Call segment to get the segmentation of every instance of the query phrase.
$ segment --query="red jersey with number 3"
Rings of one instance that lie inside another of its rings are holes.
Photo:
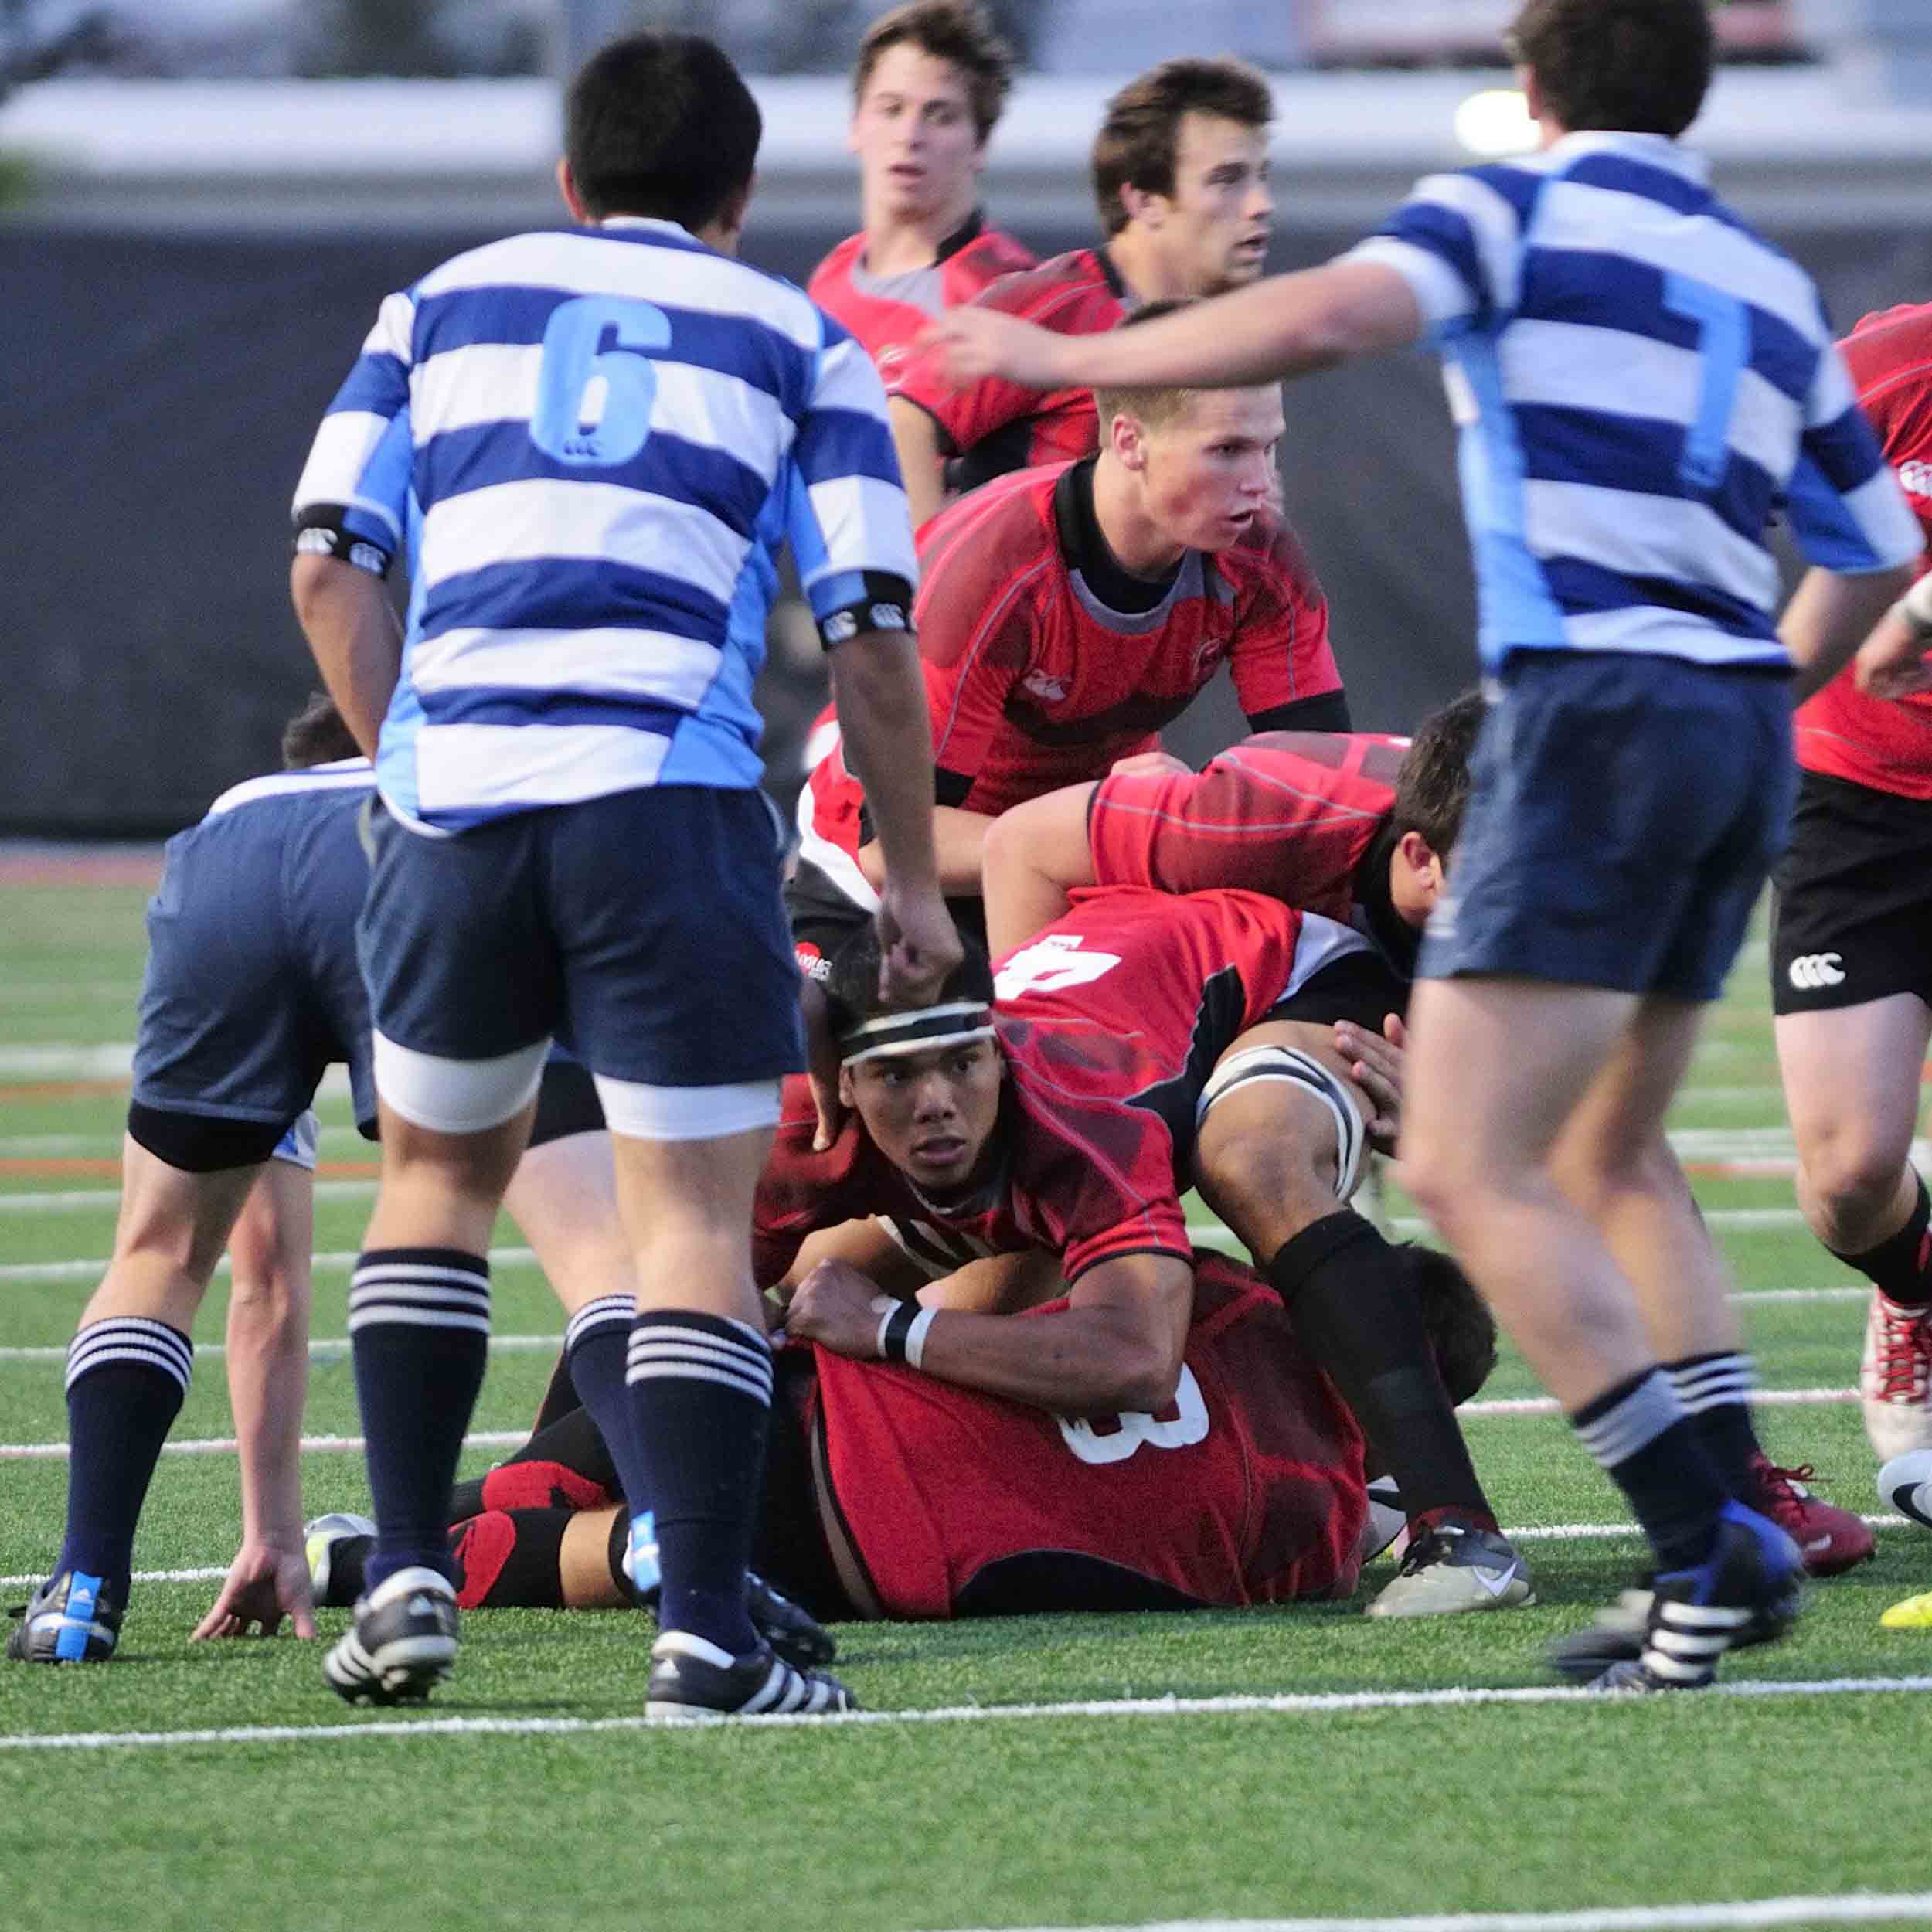
[[[992,376],[957,389],[951,386],[934,357],[922,354],[910,359],[887,383],[888,392],[915,403],[935,420],[944,452],[962,459],[954,482],[968,491],[1010,471],[1086,455],[1097,447],[1097,418],[1091,391],[1083,386],[1041,393]],[[1130,311],[1126,291],[1103,250],[1081,249],[1051,259],[1023,273],[1002,277],[974,298],[981,304],[1009,312],[1057,334],[1101,333],[1116,326]]]
[[[1932,541],[1932,304],[1900,306],[1863,318],[1840,346],[1862,406],[1929,541]],[[1860,693],[1847,667],[1795,713],[1797,759],[1805,769],[1903,797],[1932,800],[1932,692],[1893,701]],[[1921,575],[1932,566],[1932,557],[1921,556],[1917,567]]]
[[[1355,909],[1357,869],[1386,823],[1407,740],[1377,735],[1281,732],[1258,734],[1216,755],[1200,773],[1111,774],[1100,781],[1089,806],[1088,832],[1097,884],[1144,886],[1178,894],[1230,886],[1267,893],[1304,910],[1346,921]]]
[[[1247,1267],[1197,1255],[1195,1304],[1176,1400],[1161,1413],[1074,1420],[951,1385],[904,1366],[851,1361],[818,1349],[816,1398],[832,1486],[847,1531],[887,1616],[910,1618],[1087,1600],[1131,1601],[1136,1580],[1202,1605],[1236,1607],[1345,1594],[1355,1587],[1366,1506],[1360,1432],[1330,1383],[1308,1359],[1282,1303]]]
[[[934,1265],[957,1267],[980,1255],[1038,1249],[1057,1255],[1068,1282],[1094,1264],[1134,1252],[1189,1255],[1177,1151],[1192,1145],[1196,1099],[1215,1063],[1231,1042],[1324,966],[1366,943],[1349,929],[1251,893],[1221,892],[1186,897],[1121,889],[1080,892],[1067,914],[998,963],[995,1024],[1007,1070],[1007,1090],[992,1143],[998,1163],[979,1192],[967,1200],[940,1203],[926,1198],[878,1151],[852,1115],[829,1149],[813,1151],[814,1106],[802,1075],[786,1082],[781,1121],[755,1199],[753,1252],[760,1286],[781,1279],[808,1233],[868,1216],[889,1216]]]
[[[971,220],[941,243],[931,265],[890,277],[874,274],[865,266],[865,234],[853,235],[833,249],[814,271],[806,292],[861,342],[888,384],[906,366],[921,330],[945,309],[962,304],[1003,276],[1029,270],[1036,265],[1032,253],[1012,237],[985,226],[983,216],[976,212]]]

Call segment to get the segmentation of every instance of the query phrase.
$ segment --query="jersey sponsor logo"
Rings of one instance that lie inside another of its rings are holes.
[[[1802,956],[1793,959],[1787,971],[1791,988],[1801,992],[1826,989],[1842,985],[1845,978],[1841,954],[1833,951]]]
[[[794,953],[800,971],[804,977],[820,983],[828,981],[829,976],[829,964],[821,948],[808,941],[800,940],[794,943]]]
[[[1043,702],[1056,703],[1064,700],[1068,692],[1065,681],[1043,671],[1035,671],[1021,680],[1022,688]]]
[[[1084,1463],[1100,1467],[1128,1460],[1143,1446],[1168,1451],[1190,1446],[1204,1440],[1209,1431],[1209,1418],[1203,1396],[1192,1369],[1182,1364],[1173,1403],[1158,1417],[1136,1411],[1090,1419],[1055,1416],[1063,1439],[1076,1457]]]
[[[1897,466],[1896,474],[1902,488],[1907,494],[1932,498],[1932,461],[1913,460],[1904,462]]]

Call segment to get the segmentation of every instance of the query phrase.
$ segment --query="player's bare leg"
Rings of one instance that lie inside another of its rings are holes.
[[[1920,1071],[1932,1035],[1932,1009],[1909,992],[1844,1008],[1783,1014],[1774,1023],[1787,1111],[1798,1147],[1798,1200],[1815,1235],[1835,1256],[1874,1282],[1860,1381],[1866,1433],[1883,1459],[1932,1446],[1932,1244],[1926,1186],[1909,1161],[1921,1095]]]
[[[1293,1314],[1301,1342],[1338,1386],[1401,1494],[1412,1539],[1403,1572],[1370,1607],[1376,1615],[1433,1614],[1512,1607],[1535,1600],[1526,1568],[1503,1537],[1472,1464],[1432,1353],[1405,1256],[1348,1205],[1362,1162],[1361,1108],[1352,1097],[1349,1068],[1327,1026],[1276,1020],[1248,1030],[1222,1056],[1217,1079],[1248,1069],[1248,1075],[1213,1097],[1196,1136],[1196,1175],[1203,1197],[1245,1243]],[[1279,1060],[1256,1050],[1279,1049]]]

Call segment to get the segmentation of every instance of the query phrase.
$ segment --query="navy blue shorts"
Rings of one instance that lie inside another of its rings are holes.
[[[507,816],[443,838],[412,832],[377,804],[372,813],[373,867],[357,935],[376,1031],[396,1045],[442,1060],[488,1060],[553,1037],[597,1075],[656,1087],[704,1087],[777,1079],[804,1066],[798,973],[781,897],[781,826],[762,792],[660,785]]]
[[[1771,866],[1785,845],[1795,784],[1787,680],[1779,672],[1706,668],[1681,660],[1621,655],[1535,653],[1514,660],[1485,722],[1473,757],[1471,798],[1449,869],[1448,892],[1430,917],[1418,967],[1420,976],[1504,975],[1700,1001],[1717,998]]]
[[[355,820],[368,792],[336,789],[267,797],[209,818],[168,842],[162,882],[147,911],[149,952],[139,1005],[130,1124],[137,1138],[173,1164],[195,1169],[264,1158],[309,1105],[324,1072],[333,1061],[347,1063],[357,1121],[372,1135],[376,1117],[369,1011],[355,949],[355,923],[368,876]],[[257,1124],[266,1131],[260,1154],[249,1153],[254,1136],[209,1134],[206,1157],[187,1145],[192,1131],[155,1121],[155,1115]]]

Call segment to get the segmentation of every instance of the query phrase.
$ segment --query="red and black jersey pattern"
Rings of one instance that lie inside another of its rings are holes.
[[[914,355],[887,380],[888,392],[915,403],[933,417],[940,431],[942,449],[961,460],[951,479],[960,490],[971,490],[1012,471],[1083,456],[1097,447],[1097,414],[1090,389],[1082,387],[1040,393],[994,377],[954,389],[930,355]],[[1002,277],[973,298],[1060,334],[1100,333],[1117,325],[1129,311],[1131,301],[1104,250],[1082,249],[1050,259],[1023,273]]]
[[[1133,1252],[1189,1254],[1180,1170],[1192,1141],[1195,1100],[1221,1052],[1324,966],[1366,944],[1348,929],[1250,893],[1215,893],[1184,898],[1122,889],[1080,893],[1066,916],[998,963],[995,1026],[1008,1070],[1007,1095],[993,1143],[999,1165],[978,1196],[953,1206],[927,1200],[877,1151],[854,1117],[824,1152],[812,1151],[815,1111],[804,1077],[787,1081],[781,1121],[754,1206],[754,1250],[760,1285],[779,1280],[808,1233],[869,1215],[887,1217],[914,1250],[943,1268],[983,1254],[1038,1248],[1057,1255],[1069,1282],[1095,1264]]]
[[[1932,541],[1932,304],[1902,306],[1863,318],[1841,346],[1859,399],[1929,541]],[[1859,692],[1849,666],[1795,713],[1798,762],[1809,770],[1909,798],[1932,800],[1932,692],[1895,701],[1877,699]],[[1920,572],[1932,568],[1932,558],[1920,557]]]
[[[1157,1600],[1230,1607],[1345,1594],[1354,1587],[1366,1507],[1361,1437],[1351,1414],[1301,1349],[1283,1304],[1248,1268],[1202,1254],[1178,1400],[1160,1414],[1073,1420],[951,1386],[903,1367],[854,1362],[817,1349],[817,1406],[832,1491],[855,1549],[889,1617],[944,1618],[998,1594],[1002,1572],[1050,1570],[1043,1601],[1078,1598],[1085,1570],[1151,1585]]]
[[[1141,886],[1177,893],[1233,887],[1267,893],[1304,910],[1347,921],[1355,909],[1357,871],[1389,817],[1406,740],[1372,735],[1283,732],[1258,734],[1221,753],[1197,773],[1110,774],[1099,782],[1089,808],[1088,832],[1097,884]]]
[[[998,278],[1034,267],[1036,258],[1015,238],[985,226],[983,213],[977,210],[968,223],[941,243],[930,267],[893,276],[876,276],[866,267],[864,233],[850,236],[832,250],[815,270],[808,285],[808,294],[862,343],[888,385],[906,366],[921,329],[942,311],[968,301]]]

